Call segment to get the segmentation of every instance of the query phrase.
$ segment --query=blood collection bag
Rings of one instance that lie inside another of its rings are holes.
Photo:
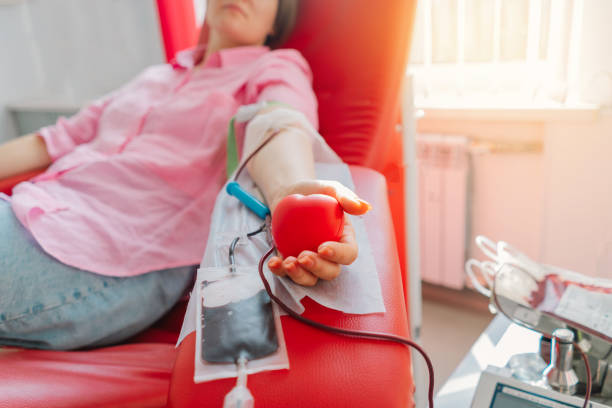
[[[238,266],[233,271],[228,267],[200,268],[196,285],[197,307],[196,354],[194,378],[195,382],[209,381],[220,378],[237,377],[237,361],[245,361],[245,373],[250,374],[265,370],[288,369],[288,359],[277,307],[271,301],[266,292],[256,267]]]
[[[208,362],[221,363],[235,363],[242,357],[249,361],[264,357],[275,352],[278,347],[273,312],[270,298],[260,283],[258,274],[256,280],[251,278],[251,274],[237,273],[230,273],[215,281],[203,281],[201,289],[202,309],[201,317],[202,343],[202,358]]]

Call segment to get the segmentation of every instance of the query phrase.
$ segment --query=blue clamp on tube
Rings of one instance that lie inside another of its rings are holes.
[[[270,214],[270,210],[266,205],[250,194],[241,188],[237,182],[233,181],[227,184],[226,189],[227,193],[235,197],[240,201],[248,208],[252,211],[259,217],[264,220],[266,219],[266,216]]]

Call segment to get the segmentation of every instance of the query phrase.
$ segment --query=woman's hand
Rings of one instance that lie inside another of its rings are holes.
[[[342,184],[335,181],[316,180],[311,136],[298,125],[287,127],[262,148],[247,164],[247,169],[268,202],[273,213],[277,203],[284,197],[291,194],[325,194],[336,198],[346,213],[357,215],[364,214],[372,207]],[[269,260],[268,265],[272,272],[280,276],[288,276],[298,284],[312,286],[320,279],[330,280],[338,276],[341,264],[348,265],[357,258],[358,249],[353,228],[347,216],[345,215],[343,235],[338,242],[323,242],[316,251],[303,251],[297,257],[289,256],[284,259],[275,256]],[[262,137],[247,125],[245,145],[255,147],[261,143]]]
[[[345,214],[344,221],[344,228],[342,236],[338,242],[330,241],[322,243],[315,252],[306,250],[301,252],[297,257],[290,256],[284,259],[276,256],[271,258],[268,263],[270,270],[278,276],[289,276],[294,282],[306,286],[314,286],[319,279],[328,280],[336,278],[340,272],[341,265],[349,265],[357,258],[358,248],[353,227]],[[277,193],[271,203],[271,212],[275,209],[277,203],[284,197],[291,194],[325,194],[336,198],[346,213],[360,215],[365,213],[371,209],[370,204],[360,198],[353,192],[339,182],[323,180],[307,180],[295,183]]]

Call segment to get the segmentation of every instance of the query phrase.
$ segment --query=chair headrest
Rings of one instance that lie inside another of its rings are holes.
[[[376,2],[369,0],[302,0],[296,27],[285,47],[298,49],[304,56],[312,68],[314,80],[313,86],[319,102],[320,131],[330,145],[345,161],[382,170],[399,148],[401,155],[401,134],[396,129],[399,116],[401,89],[406,70],[416,5],[416,0],[387,0]]]

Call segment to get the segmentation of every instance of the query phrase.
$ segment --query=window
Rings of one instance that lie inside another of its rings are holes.
[[[583,0],[420,0],[418,4],[410,67],[409,69],[415,78],[415,96],[418,104],[470,104],[490,106],[496,104],[504,106],[531,103],[548,104],[568,104],[574,102],[580,46]]]

